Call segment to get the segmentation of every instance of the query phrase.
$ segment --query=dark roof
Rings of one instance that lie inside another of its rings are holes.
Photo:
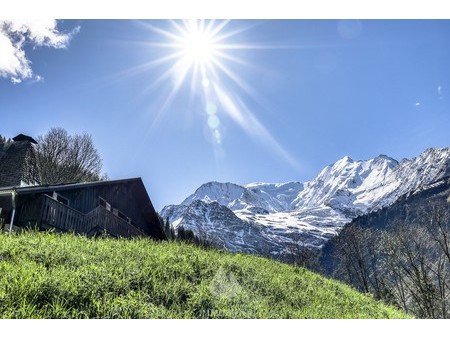
[[[16,186],[5,187],[0,188],[0,191],[5,190],[10,190],[14,188],[18,194],[23,193],[23,194],[32,193],[46,192],[50,191],[67,190],[74,189],[87,188],[92,186],[109,185],[136,182],[143,185],[142,179],[139,177],[135,178],[131,178],[115,180],[99,181],[90,182],[74,183],[52,184],[54,185],[45,184],[47,185],[38,185],[22,187]]]
[[[36,142],[32,137],[22,134],[19,134],[13,138],[13,141],[17,142],[20,141],[27,141],[32,143],[37,144],[37,140]]]

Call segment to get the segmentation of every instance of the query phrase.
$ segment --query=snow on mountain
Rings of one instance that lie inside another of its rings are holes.
[[[305,184],[298,182],[290,182],[286,183],[280,183],[276,184],[270,183],[252,183],[244,186],[249,190],[256,195],[263,199],[268,206],[266,208],[274,211],[275,212],[287,211],[292,209],[293,203],[299,192],[303,190]]]
[[[182,202],[181,205],[188,205],[197,200],[201,200],[205,202],[215,201],[222,205],[226,206],[232,210],[240,210],[248,208],[261,209],[261,212],[274,212],[290,210],[293,202],[299,192],[303,187],[303,183],[293,182],[282,184],[254,183],[245,186],[229,183],[209,182],[200,187],[191,195]]]
[[[227,250],[233,252],[262,253],[266,254],[275,253],[283,250],[282,244],[277,241],[272,240],[270,228],[266,228],[256,223],[248,222],[238,217],[228,208],[215,201],[207,202],[200,200],[195,200],[185,209],[183,217],[175,221],[174,225],[177,227],[182,226],[187,230],[191,230],[198,236],[207,241],[213,242],[216,246]]]
[[[417,157],[399,162],[385,155],[381,155],[367,161],[355,161],[347,156],[324,168],[315,179],[309,182],[267,183],[254,183],[243,185],[228,183],[211,182],[204,184],[179,205],[171,205],[163,208],[161,215],[169,218],[174,227],[182,226],[193,231],[196,235],[209,240],[219,246],[231,251],[255,252],[276,257],[286,255],[292,246],[320,247],[330,238],[336,235],[342,227],[354,217],[394,203],[400,196],[416,190],[450,174],[450,148],[435,149],[430,148]]]
[[[245,189],[245,188],[236,184],[230,183],[209,182],[209,183],[204,184],[197,189],[195,193],[186,198],[181,204],[186,205],[192,204],[191,203],[196,200],[201,200],[207,202],[215,201],[222,205],[226,206],[233,201],[237,199],[241,196]]]
[[[436,148],[430,148],[425,151],[418,157],[411,159],[403,159],[399,164],[391,176],[387,178],[385,185],[390,185],[390,191],[382,186],[376,187],[376,192],[380,195],[382,195],[372,209],[378,209],[382,207],[390,205],[396,201],[399,197],[407,193],[412,192],[422,187],[430,184],[438,180],[443,177],[450,175],[450,147],[438,149]]]
[[[295,205],[296,209],[300,209],[311,208],[316,206],[325,205],[349,215],[354,216],[360,212],[366,212],[364,211],[382,196],[374,195],[370,188],[375,187],[382,186],[388,176],[392,174],[399,162],[385,155],[381,155],[373,159],[365,161],[355,161],[347,156],[341,159],[332,165],[325,167],[316,178],[309,182],[305,183],[305,189],[299,193],[295,201]]]

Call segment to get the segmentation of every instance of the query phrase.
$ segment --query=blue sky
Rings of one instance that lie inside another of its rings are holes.
[[[204,75],[185,65],[187,75],[177,88],[183,69],[158,81],[181,57],[155,62],[181,49],[172,45],[176,38],[163,35],[160,30],[180,36],[172,22],[165,20],[66,20],[57,22],[58,35],[68,38],[62,42],[54,36],[43,44],[30,40],[22,46],[32,74],[21,78],[20,83],[0,65],[0,134],[12,137],[21,132],[34,136],[45,134],[51,127],[63,127],[71,133],[90,133],[103,159],[105,172],[113,179],[142,176],[156,209],[168,204],[179,203],[203,183],[213,180],[243,184],[257,181],[268,182],[304,181],[312,179],[323,167],[346,155],[356,159],[368,159],[383,153],[397,159],[417,156],[428,147],[450,147],[450,65],[450,20],[354,20],[234,20],[227,22],[216,36],[220,41],[214,46],[216,63]],[[204,85],[202,77],[208,77],[208,86]],[[56,48],[58,43],[64,43],[64,48]],[[192,76],[198,81],[192,85]]]

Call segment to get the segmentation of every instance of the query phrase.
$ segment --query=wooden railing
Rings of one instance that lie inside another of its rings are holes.
[[[65,231],[69,232],[84,233],[86,232],[85,216],[86,215],[46,195],[42,196],[41,218],[41,222],[52,227]]]
[[[141,236],[145,236],[145,234],[137,228],[123,219],[115,215],[102,206],[99,206],[86,215],[86,220],[88,228],[92,229],[96,227],[107,232],[107,233],[115,236],[128,237]]]
[[[106,231],[110,235],[123,237],[146,236],[143,232],[123,219],[115,215],[102,206],[97,207],[87,214],[82,213],[46,195],[42,195],[41,223],[67,232],[71,232],[88,234],[94,229],[98,229],[98,232]]]

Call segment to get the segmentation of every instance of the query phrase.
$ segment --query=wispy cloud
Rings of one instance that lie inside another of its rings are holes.
[[[80,28],[79,25],[69,33],[63,33],[58,30],[56,20],[30,20],[26,21],[8,20],[0,20],[0,77],[10,79],[13,84],[21,83],[24,80],[29,79],[35,82],[39,82],[43,80],[42,76],[34,75],[31,65],[31,61],[28,59],[24,48],[26,44],[32,45],[33,48],[43,46],[53,48],[66,48],[72,36],[78,32]]]

